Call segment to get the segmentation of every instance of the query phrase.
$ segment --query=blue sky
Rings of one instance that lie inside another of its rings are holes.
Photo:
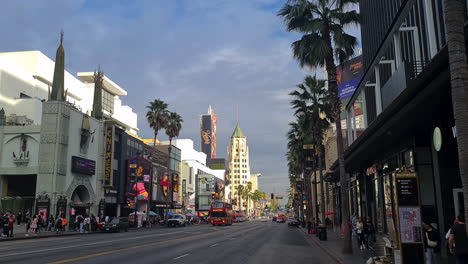
[[[120,98],[139,114],[140,137],[151,137],[152,133],[144,119],[145,107],[150,100],[159,98],[167,102],[171,111],[176,111],[183,117],[184,123],[180,138],[191,138],[199,148],[199,132],[198,115],[206,112],[210,104],[218,115],[218,156],[225,157],[228,141],[236,125],[236,110],[238,106],[240,126],[247,137],[250,153],[252,173],[263,173],[259,188],[268,193],[274,191],[283,195],[288,185],[285,156],[286,150],[285,135],[288,129],[288,123],[293,120],[287,95],[303,78],[308,71],[300,69],[291,56],[290,45],[299,35],[285,32],[282,22],[275,14],[286,0],[33,0],[3,0],[0,12],[0,36],[0,52],[27,50],[40,50],[53,60],[58,42],[60,29],[65,30],[66,69],[71,72],[92,71],[100,64],[106,75],[128,91],[128,96]]]

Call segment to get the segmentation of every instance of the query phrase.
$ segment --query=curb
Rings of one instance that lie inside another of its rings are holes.
[[[333,259],[338,263],[341,264],[345,264],[344,260],[342,259],[338,256],[332,252],[326,247],[316,240],[315,238],[311,237],[311,239],[314,243],[314,244],[324,251],[327,255]],[[307,234],[308,235],[306,231],[301,228],[300,229],[308,238]]]

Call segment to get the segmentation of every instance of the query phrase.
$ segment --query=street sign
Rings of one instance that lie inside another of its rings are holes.
[[[314,145],[310,144],[306,145],[303,145],[303,149],[314,149]]]

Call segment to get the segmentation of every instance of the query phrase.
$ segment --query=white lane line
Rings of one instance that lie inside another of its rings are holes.
[[[63,249],[75,248],[78,247],[95,245],[115,242],[129,240],[137,240],[143,238],[150,237],[163,236],[180,233],[184,233],[181,231],[176,231],[178,232],[160,234],[156,234],[143,236],[134,237],[122,239],[117,239],[106,241],[95,242],[91,243],[76,245],[67,246],[50,248],[38,250],[27,251],[15,253],[0,255],[0,258],[25,254],[39,253],[42,252],[53,251]]]
[[[209,247],[214,247],[218,245],[218,243],[216,243],[212,245]]]
[[[182,255],[178,257],[174,258],[174,260],[176,260],[187,256],[190,254],[186,254]]]

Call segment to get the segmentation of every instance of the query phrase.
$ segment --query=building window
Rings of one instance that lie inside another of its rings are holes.
[[[106,90],[104,89],[102,89],[102,104],[103,110],[104,110],[112,114],[114,113],[114,95],[113,95]]]
[[[210,184],[206,184],[205,187],[205,191],[210,191]]]

